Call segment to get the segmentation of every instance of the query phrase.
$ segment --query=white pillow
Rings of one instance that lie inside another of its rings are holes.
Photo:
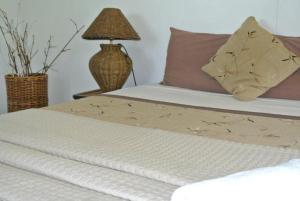
[[[262,168],[238,173],[221,178],[191,184],[181,187],[174,192],[172,196],[172,201],[255,201],[300,201],[300,159],[296,159],[289,162],[273,167]]]

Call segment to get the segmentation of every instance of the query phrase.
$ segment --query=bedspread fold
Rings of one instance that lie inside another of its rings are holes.
[[[294,158],[300,158],[300,150],[287,149],[256,145],[252,145],[181,134],[162,130],[130,126],[87,118],[53,111],[32,109],[16,113],[0,116],[0,162],[32,172],[44,175],[83,187],[134,201],[168,200],[176,187],[195,182],[227,175],[237,172],[256,168],[276,165]]]
[[[139,176],[102,167],[99,167],[76,161],[58,157],[40,152],[35,150],[0,141],[1,152],[0,153],[0,162],[12,166],[60,180],[82,187],[118,197],[135,201],[165,201],[170,200],[171,195],[178,187],[176,186]]]
[[[106,194],[83,188],[61,181],[44,176],[36,174],[26,171],[10,166],[0,163],[0,200],[3,201],[64,201],[100,201],[126,201],[123,199],[119,198]]]

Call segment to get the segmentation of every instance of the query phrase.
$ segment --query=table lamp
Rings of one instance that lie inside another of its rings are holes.
[[[89,66],[91,73],[96,81],[100,87],[102,92],[106,92],[111,91],[122,88],[132,70],[133,73],[132,61],[123,45],[119,44],[113,44],[113,40],[140,40],[139,36],[130,24],[129,22],[123,14],[120,9],[114,8],[104,8],[99,15],[89,27],[86,31],[82,36],[83,39],[92,40],[108,40],[111,42],[108,44],[100,44],[101,50],[97,53],[90,59]],[[122,46],[125,50],[125,52],[122,51]]]

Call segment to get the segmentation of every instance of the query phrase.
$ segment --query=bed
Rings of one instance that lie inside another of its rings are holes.
[[[178,187],[195,182],[220,177],[237,172],[276,165],[300,157],[299,145],[300,113],[298,101],[267,99],[261,98],[254,102],[242,103],[232,99],[230,95],[211,93],[158,85],[147,85],[134,88],[123,89],[100,96],[87,98],[52,106],[42,109],[34,109],[0,116],[0,173],[0,199],[5,200],[111,200],[170,200],[172,194]],[[211,100],[217,98],[217,109],[211,105]],[[263,109],[261,114],[256,112],[257,108]],[[29,117],[33,121],[26,121]]]
[[[300,38],[279,36],[291,50],[286,49],[274,36],[258,28],[264,39],[257,42],[261,51],[262,43],[267,43],[266,52],[280,49],[265,60],[259,54],[258,61],[241,67],[252,68],[261,61],[274,62],[261,68],[272,68],[271,72],[263,72],[258,77],[255,71],[246,72],[246,76],[229,82],[221,75],[214,79],[199,68],[210,60],[209,68],[214,68],[218,57],[219,48],[233,36],[190,33],[173,29],[169,46],[165,76],[162,84],[141,86],[123,89],[95,96],[38,109],[32,109],[4,115],[0,115],[0,201],[64,201],[73,200],[84,201],[88,200],[115,201],[171,201],[268,200],[282,200],[297,201],[300,182],[300,92],[299,86],[300,72],[297,57],[291,51],[300,55]],[[245,32],[241,31],[234,34],[245,33],[246,41],[237,43],[237,47],[260,38],[255,32]],[[250,17],[245,21],[246,25],[258,26],[254,18]],[[235,89],[228,85],[237,81],[246,81],[246,85],[239,84]],[[229,57],[238,63],[233,52],[226,52],[224,58]],[[255,96],[245,96],[246,92],[245,87],[250,88]],[[247,53],[240,61],[254,61]],[[279,77],[276,84],[265,78],[271,75],[271,79]],[[284,57],[273,57],[275,54],[284,54]],[[273,68],[280,64],[279,73]],[[241,52],[251,49],[242,47]],[[287,67],[289,72],[280,72]],[[253,56],[258,50],[252,49]],[[214,71],[206,69],[213,75]],[[287,78],[284,82],[282,75]]]

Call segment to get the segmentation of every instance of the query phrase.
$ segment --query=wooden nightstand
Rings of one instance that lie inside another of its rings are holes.
[[[96,96],[102,94],[102,92],[99,88],[98,90],[94,90],[80,93],[76,94],[73,95],[73,99],[75,99],[75,100],[91,96]]]

